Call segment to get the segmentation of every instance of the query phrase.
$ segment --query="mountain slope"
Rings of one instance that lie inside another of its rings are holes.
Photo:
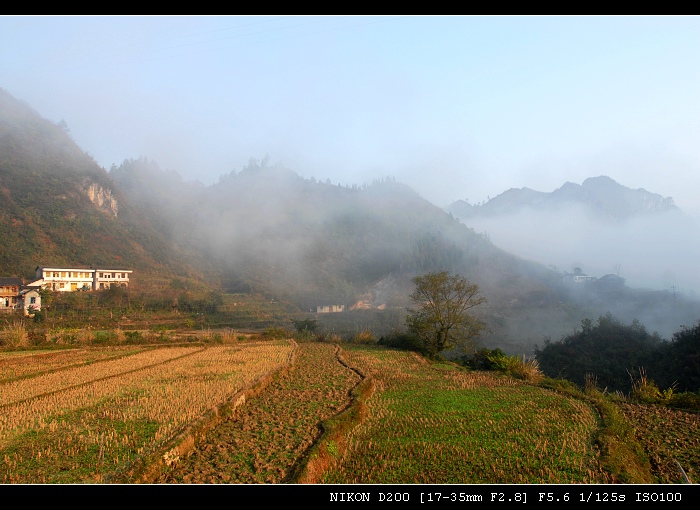
[[[40,117],[33,109],[0,89],[0,192],[4,196],[0,206],[0,265],[3,274],[31,279],[37,265],[89,266],[94,265],[128,267],[135,270],[135,282],[147,275],[164,275],[189,271],[188,265],[177,259],[172,245],[135,211],[104,169],[74,144],[65,128]]]
[[[373,326],[382,326],[377,334],[396,327],[398,318],[409,303],[413,276],[443,269],[461,274],[479,285],[487,302],[477,312],[491,325],[483,340],[515,352],[522,350],[530,351],[546,337],[558,337],[571,332],[587,314],[607,311],[594,302],[583,305],[573,297],[557,272],[507,253],[407,187],[388,178],[360,187],[336,186],[305,179],[285,167],[252,160],[246,168],[222,177],[218,183],[207,187],[183,183],[178,175],[159,169],[155,163],[143,160],[127,161],[109,172],[123,190],[132,190],[134,201],[142,188],[155,188],[155,183],[163,183],[150,197],[150,204],[159,204],[150,217],[161,225],[161,229],[198,254],[198,261],[208,260],[212,276],[227,292],[254,292],[295,305],[300,311],[316,310],[319,305],[343,304],[359,312],[323,318],[324,322],[332,321],[333,327],[355,331],[372,321]]]
[[[472,206],[463,202],[454,202],[447,209],[475,230],[486,233],[496,245],[519,256],[568,272],[577,267],[597,278],[611,273],[623,277],[630,287],[681,292],[693,298],[700,292],[700,280],[695,261],[700,245],[700,228],[675,205],[672,199],[641,189],[630,189],[605,176],[586,179],[581,185],[567,183],[550,193],[534,192],[526,188],[509,190],[482,205]]]
[[[462,200],[454,202],[447,207],[448,211],[463,219],[478,217],[499,217],[517,214],[525,211],[544,212],[561,212],[576,208],[584,209],[592,217],[613,221],[620,221],[636,216],[680,211],[675,205],[672,198],[663,196],[640,189],[630,189],[605,176],[587,178],[581,185],[568,182],[550,193],[535,191],[529,188],[511,189],[506,191],[483,204],[473,206]]]

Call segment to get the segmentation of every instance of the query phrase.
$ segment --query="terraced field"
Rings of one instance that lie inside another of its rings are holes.
[[[321,423],[349,406],[351,400],[350,391],[360,382],[360,375],[341,364],[336,357],[337,347],[331,344],[317,343],[299,343],[300,348],[291,367],[281,373],[257,395],[249,398],[244,405],[198,441],[196,447],[176,465],[155,479],[156,483],[289,483],[298,465],[322,434]]]
[[[432,363],[413,353],[371,346],[247,338],[222,345],[122,346],[44,351],[0,351],[0,483],[305,484],[590,484],[615,482],[614,474],[602,469],[600,445],[601,415],[591,402],[494,372],[469,371],[453,365]],[[697,414],[673,411],[661,407],[618,404],[650,459],[650,477],[661,483],[685,483],[677,467],[679,463],[693,482],[698,478],[700,423]]]
[[[346,354],[349,362],[375,381],[376,390],[367,403],[367,418],[349,434],[347,448],[320,477],[319,482],[376,484],[399,483],[459,484],[466,483],[596,483],[607,481],[598,466],[594,439],[598,425],[597,412],[588,403],[489,372],[469,372],[432,364],[409,352],[348,348]]]
[[[257,382],[290,363],[295,346],[291,341],[278,340],[229,346],[196,346],[141,349],[125,348],[91,351],[87,355],[77,350],[67,351],[34,363],[35,372],[25,371],[17,379],[17,369],[2,368],[5,363],[14,364],[17,356],[0,356],[0,373],[8,377],[0,381],[0,481],[7,483],[88,483],[130,480],[153,463],[171,444],[202,422],[211,422],[210,416]]]

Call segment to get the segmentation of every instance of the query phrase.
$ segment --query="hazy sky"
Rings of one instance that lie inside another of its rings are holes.
[[[338,184],[364,184],[389,175],[407,184],[440,207],[460,198],[476,204],[515,186],[550,192],[568,181],[578,183],[591,176],[608,175],[624,186],[670,196],[684,211],[695,214],[700,173],[700,17],[648,16],[590,17],[528,16],[394,16],[0,16],[0,86],[54,122],[65,120],[76,143],[106,169],[128,158],[146,157],[190,180],[213,184],[223,174],[240,170],[252,159],[270,158],[306,177]]]

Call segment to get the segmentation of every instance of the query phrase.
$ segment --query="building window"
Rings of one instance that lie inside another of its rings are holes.
[[[30,300],[30,304],[35,304],[36,302],[36,297],[31,297]]]

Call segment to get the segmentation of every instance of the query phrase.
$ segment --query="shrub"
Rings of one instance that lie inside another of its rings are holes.
[[[502,372],[516,378],[532,382],[540,382],[544,377],[535,358],[528,358],[524,355],[520,357],[516,356],[508,356],[499,348],[491,350],[483,347],[472,356],[464,361],[464,365],[477,370],[490,370]]]
[[[498,370],[503,360],[506,356],[504,352],[498,348],[491,350],[487,348],[481,348],[475,352],[472,356],[463,358],[463,364],[468,367],[477,370]]]
[[[542,380],[544,376],[540,370],[538,361],[534,358],[528,358],[523,355],[522,357],[517,357],[513,356],[509,357],[509,366],[507,372],[514,377],[530,382],[536,383]]]
[[[632,381],[632,389],[630,393],[630,398],[633,402],[649,404],[660,403],[664,401],[664,396],[654,381],[648,378],[644,369],[640,367],[639,372],[639,376],[635,381],[635,377],[630,374]],[[667,397],[671,395],[666,392]]]
[[[387,335],[379,338],[378,344],[390,347],[417,352],[424,352],[421,341],[415,334],[399,331],[395,331]]]
[[[700,394],[688,392],[684,392],[680,393],[675,393],[670,396],[667,403],[668,408],[669,407],[697,412],[700,412]]]
[[[125,338],[125,343],[132,343],[137,344],[143,341],[143,337],[140,331],[126,331],[124,332]]]
[[[308,318],[306,319],[301,319],[299,320],[291,319],[297,332],[301,334],[313,333],[317,330],[318,326],[317,324],[317,320]]]
[[[316,342],[337,343],[341,343],[342,339],[338,334],[326,332],[316,333]]]
[[[277,327],[271,327],[266,329],[263,333],[263,337],[273,339],[279,339],[288,338],[290,335],[288,331],[283,328]]]

